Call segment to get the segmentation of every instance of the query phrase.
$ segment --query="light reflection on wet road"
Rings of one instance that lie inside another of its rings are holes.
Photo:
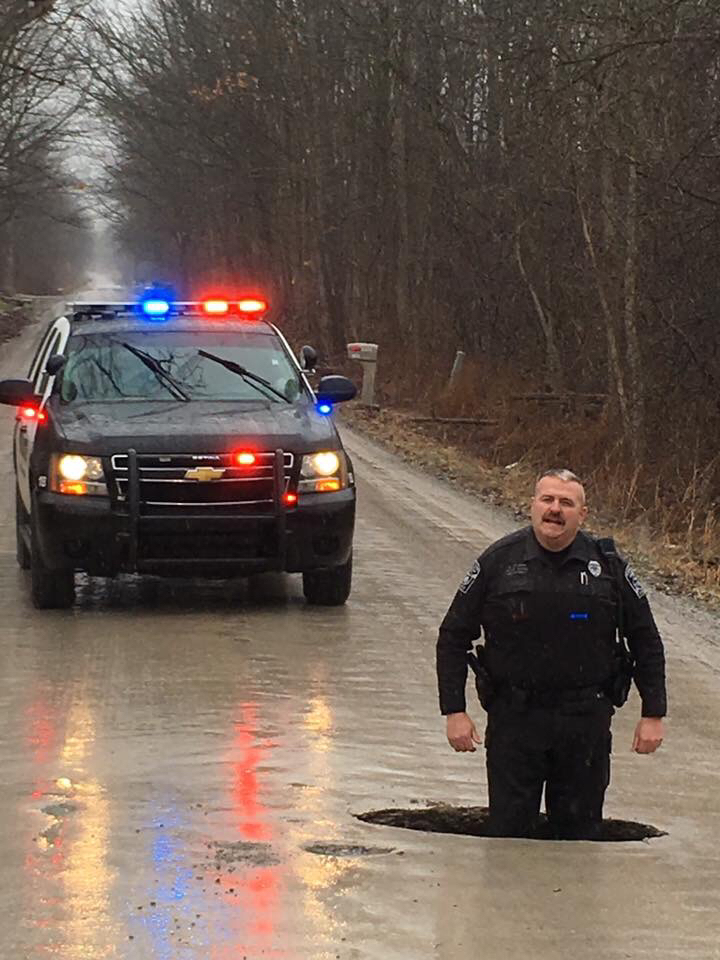
[[[519,952],[534,958],[720,958],[719,870],[714,834],[720,825],[717,727],[716,622],[659,599],[659,611],[674,640],[676,725],[664,756],[645,763],[617,746],[629,737],[633,719],[627,710],[616,727],[617,762],[608,812],[669,828],[672,836],[648,845],[543,844],[430,835],[360,824],[351,814],[374,808],[437,801],[470,804],[484,801],[482,757],[457,757],[446,747],[436,708],[433,662],[434,631],[460,577],[482,544],[509,528],[502,517],[413,472],[360,438],[347,435],[360,481],[356,583],[345,610],[305,607],[297,578],[266,577],[245,583],[81,579],[76,608],[67,612],[37,612],[29,605],[27,577],[15,565],[12,473],[9,456],[0,465],[0,704],[3,720],[0,748],[4,786],[0,798],[1,877],[0,957],[80,960],[164,958],[322,960],[500,960]],[[29,336],[2,347],[1,375],[20,375],[27,368]],[[306,850],[316,843],[382,848],[372,856],[324,856]],[[8,451],[12,411],[0,410],[1,449]]]

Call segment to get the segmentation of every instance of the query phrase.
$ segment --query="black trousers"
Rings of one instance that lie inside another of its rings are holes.
[[[485,741],[486,749],[491,830],[495,836],[525,837],[543,835],[539,828],[539,816],[543,790],[550,837],[556,839],[593,839],[601,826],[604,796],[610,780],[611,718],[615,710],[605,697],[552,709],[525,707],[498,698],[490,707]]]

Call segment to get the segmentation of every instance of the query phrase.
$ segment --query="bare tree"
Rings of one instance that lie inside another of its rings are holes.
[[[0,286],[12,290],[15,285],[19,259],[25,252],[17,247],[23,223],[31,219],[36,224],[44,218],[49,232],[59,220],[59,211],[76,226],[81,222],[76,202],[58,200],[58,194],[71,188],[72,179],[63,167],[62,158],[77,138],[77,130],[73,123],[81,106],[85,64],[73,34],[83,5],[81,0],[56,0],[56,2],[10,3],[0,12]]]
[[[347,337],[373,337],[394,360],[395,376],[419,391],[430,370],[459,347],[481,359],[487,377],[544,391],[606,394],[609,449],[643,469],[648,487],[657,481],[658,436],[662,433],[668,485],[682,483],[688,472],[678,466],[689,426],[719,415],[707,387],[720,381],[720,348],[716,332],[718,217],[720,2],[711,0],[450,0],[441,4],[416,0],[153,0],[122,19],[96,13],[97,104],[114,140],[108,188],[124,241],[141,263],[195,288],[213,281],[268,284],[294,324],[319,330],[325,348],[339,354]]]

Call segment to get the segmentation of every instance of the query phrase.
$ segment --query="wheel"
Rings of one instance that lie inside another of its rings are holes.
[[[352,571],[352,555],[345,564],[334,567],[303,572],[303,591],[308,604],[328,606],[344,605],[351,591]]]
[[[29,516],[25,508],[21,497],[19,491],[16,486],[16,556],[17,562],[21,569],[26,570],[30,569],[31,563],[31,554],[23,534],[23,529],[26,529],[29,522]]]
[[[49,569],[44,565],[39,547],[39,541],[37,533],[36,523],[31,517],[31,594],[33,605],[38,609],[66,609],[72,606],[75,596],[74,572],[72,568]]]

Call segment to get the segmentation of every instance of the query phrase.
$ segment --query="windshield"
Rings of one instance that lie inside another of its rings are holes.
[[[281,343],[275,336],[249,331],[208,332],[165,330],[76,335],[70,339],[66,363],[59,380],[59,393],[62,402],[85,401],[153,400],[164,401],[170,399],[248,401],[278,403],[294,401],[303,390],[297,369],[291,362]],[[268,383],[272,389],[239,374],[214,360],[201,355],[201,350],[240,366]]]

